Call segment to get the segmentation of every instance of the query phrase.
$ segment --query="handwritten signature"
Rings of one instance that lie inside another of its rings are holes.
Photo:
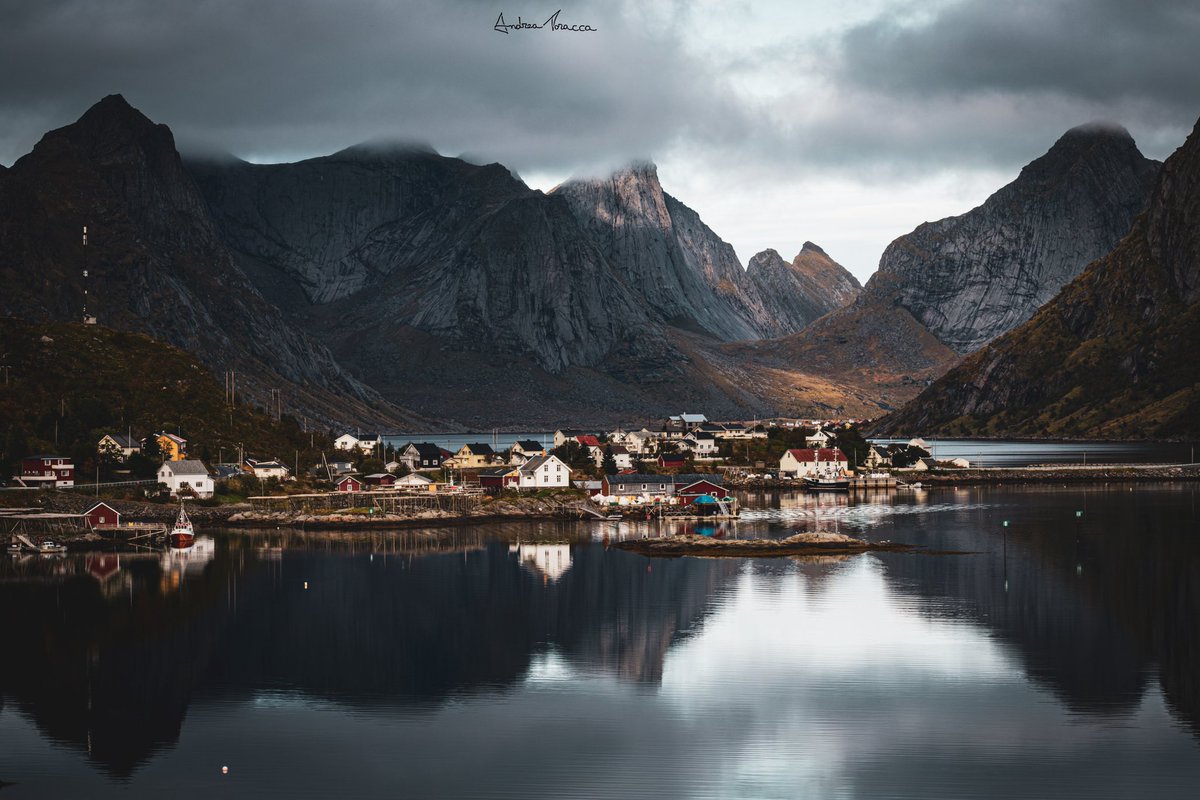
[[[504,34],[508,34],[513,30],[527,30],[548,28],[553,31],[596,32],[596,28],[585,24],[569,25],[557,22],[561,12],[560,8],[543,23],[524,22],[519,15],[517,24],[506,23],[503,13],[500,13],[493,29]]]

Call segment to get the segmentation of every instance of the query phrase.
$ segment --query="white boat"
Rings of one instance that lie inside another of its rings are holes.
[[[177,548],[191,547],[194,542],[194,531],[192,523],[186,513],[182,499],[180,510],[173,526],[168,534],[168,539],[171,546]]]

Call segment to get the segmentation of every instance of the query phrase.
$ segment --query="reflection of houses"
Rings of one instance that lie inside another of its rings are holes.
[[[181,490],[185,491],[189,489],[198,497],[204,498],[211,497],[214,492],[214,483],[202,461],[196,460],[165,461],[158,471],[158,482],[166,485],[172,495],[178,495]]]
[[[544,544],[529,543],[509,545],[509,552],[516,554],[522,566],[537,574],[541,574],[546,582],[552,583],[560,579],[571,566],[572,560],[570,544]]]
[[[786,451],[780,460],[779,470],[781,477],[833,476],[845,471],[849,465],[845,455],[839,448],[795,448]]]

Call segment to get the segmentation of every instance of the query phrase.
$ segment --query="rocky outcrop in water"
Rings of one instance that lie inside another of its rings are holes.
[[[1029,319],[1036,310],[1052,298],[1090,262],[1108,253],[1129,230],[1134,217],[1145,208],[1160,164],[1142,156],[1128,132],[1116,126],[1094,124],[1075,128],[1063,135],[1046,154],[1027,165],[1015,180],[995,193],[980,207],[959,216],[925,224],[890,244],[881,258],[879,270],[866,285],[864,303],[901,305],[938,338],[959,353],[970,352]]]
[[[1200,370],[1193,353],[1200,338],[1200,122],[1185,144],[1164,163],[1148,209],[1114,250],[1093,263],[1029,321],[971,356],[899,412],[884,419],[879,432],[962,435],[1193,438],[1200,436]]]

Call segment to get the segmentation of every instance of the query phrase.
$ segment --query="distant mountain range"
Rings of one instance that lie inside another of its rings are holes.
[[[1026,323],[973,354],[898,413],[883,419],[880,432],[961,435],[1132,438],[1200,437],[1200,368],[1193,353],[1200,342],[1200,121],[1184,145],[1166,161],[1157,180],[1149,206],[1113,251],[1096,260]]]
[[[0,314],[38,320],[79,319],[84,259],[78,231],[89,224],[94,304],[102,324],[149,333],[193,352],[212,370],[237,369],[251,398],[282,388],[287,408],[331,423],[390,427],[558,425],[573,420],[632,422],[690,408],[729,418],[785,414],[874,416],[903,404],[967,353],[1024,321],[1094,258],[1109,251],[1145,206],[1159,165],[1142,157],[1124,130],[1094,126],[1074,129],[977,210],[921,227],[891,244],[866,288],[811,241],[790,263],[773,250],[762,251],[743,269],[733,250],[688,207],[662,190],[654,165],[640,162],[602,179],[571,180],[547,193],[532,190],[501,165],[476,165],[419,147],[368,144],[293,164],[255,165],[230,157],[180,159],[168,128],[152,123],[118,96],[109,96],[72,125],[47,134],[34,151],[0,174],[0,275],[11,290],[0,297]]]

